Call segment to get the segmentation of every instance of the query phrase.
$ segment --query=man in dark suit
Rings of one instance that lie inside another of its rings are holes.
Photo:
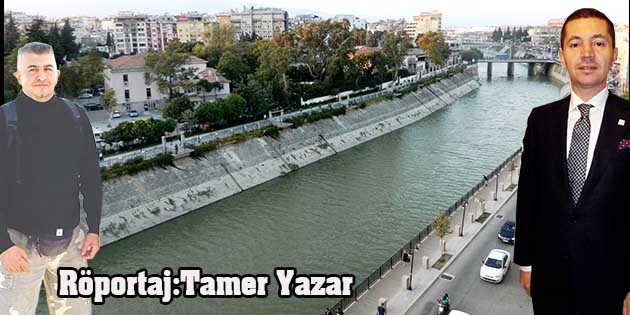
[[[519,182],[517,210],[517,234],[515,246],[514,262],[520,266],[520,283],[532,299],[535,314],[630,315],[630,104],[607,90],[608,72],[617,55],[613,24],[605,15],[594,9],[580,9],[571,14],[564,23],[561,36],[560,58],[570,77],[571,95],[561,100],[533,109],[528,119]]]

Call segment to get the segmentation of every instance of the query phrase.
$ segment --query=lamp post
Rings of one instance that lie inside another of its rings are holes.
[[[412,285],[413,269],[414,263],[415,251],[412,244],[413,244],[413,241],[411,241],[409,245],[410,245],[411,262],[410,265],[410,274],[408,282],[408,290],[412,290]]]
[[[462,219],[460,233],[459,237],[463,237],[463,232],[465,219],[466,211],[467,202],[464,202],[463,207]]]

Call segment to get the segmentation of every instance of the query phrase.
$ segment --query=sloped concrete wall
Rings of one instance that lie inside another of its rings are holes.
[[[474,76],[459,74],[404,96],[360,109],[354,109],[343,115],[309,124],[293,129],[282,130],[278,139],[272,139],[267,137],[251,139],[241,143],[225,146],[209,153],[204,158],[197,160],[187,158],[175,161],[176,168],[157,169],[142,172],[133,176],[125,176],[104,182],[104,204],[101,228],[102,243],[107,244],[174,218],[288,173],[342,151],[413,123],[440,109],[480,86]]]

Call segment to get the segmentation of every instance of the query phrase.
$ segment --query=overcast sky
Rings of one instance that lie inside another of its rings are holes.
[[[409,22],[414,14],[435,9],[443,13],[443,26],[479,26],[502,25],[536,25],[545,23],[548,19],[565,17],[577,8],[593,6],[608,15],[614,23],[628,23],[629,4],[627,0],[584,0],[562,1],[536,0],[501,1],[489,0],[392,0],[384,1],[362,0],[314,0],[306,1],[284,0],[256,0],[252,1],[230,0],[185,0],[181,1],[165,0],[118,0],[96,1],[74,0],[53,1],[47,0],[4,0],[5,10],[20,11],[29,14],[38,14],[50,17],[57,17],[83,15],[103,17],[123,10],[127,10],[151,14],[170,13],[174,14],[190,11],[213,13],[250,6],[278,7],[287,10],[290,16],[297,14],[314,13],[328,17],[337,14],[352,14],[371,21],[388,18],[396,19],[404,18]]]

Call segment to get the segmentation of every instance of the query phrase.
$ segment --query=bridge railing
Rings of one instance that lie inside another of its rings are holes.
[[[400,262],[404,250],[408,250],[412,254],[417,245],[422,243],[434,230],[429,222],[413,239],[403,246],[377,268],[361,282],[354,286],[351,296],[340,299],[337,303],[332,306],[331,310],[336,310],[337,308],[346,309],[370,289]],[[450,207],[444,211],[451,215],[460,207],[466,203],[486,184],[483,178]],[[486,176],[489,179],[496,175],[509,163],[522,152],[522,148],[519,148]]]

